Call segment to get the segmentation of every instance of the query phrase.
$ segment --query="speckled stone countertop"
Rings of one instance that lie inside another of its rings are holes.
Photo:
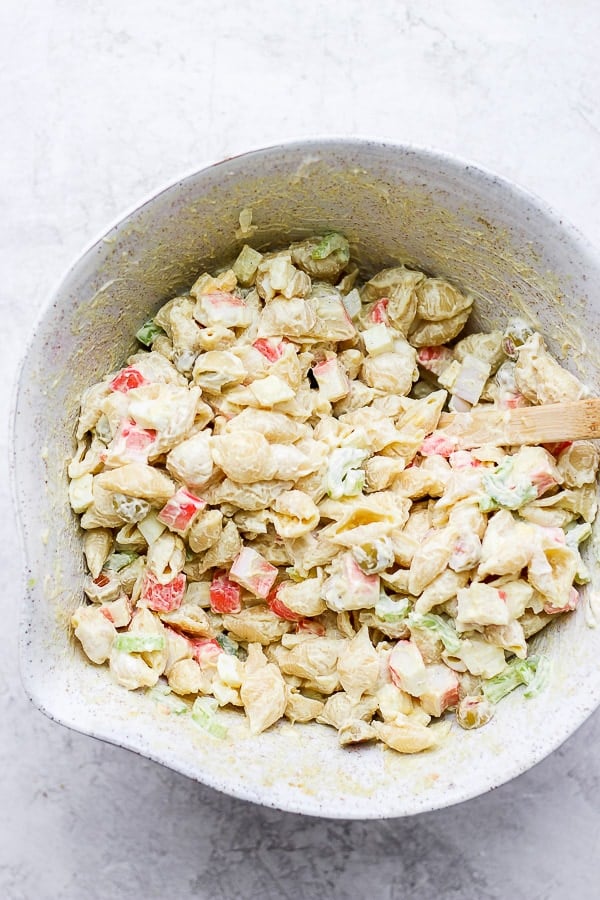
[[[41,303],[68,263],[110,220],[157,186],[209,161],[288,138],[320,134],[374,136],[443,148],[489,167],[539,193],[600,245],[600,107],[599,6],[593,2],[461,0],[449,5],[427,0],[343,0],[337,3],[250,0],[217,4],[203,0],[4,0],[0,6],[0,80],[2,207],[0,222],[3,408],[6,421],[16,366]],[[71,732],[45,719],[26,699],[18,677],[16,644],[21,565],[10,513],[1,519],[3,651],[0,657],[0,896],[9,900],[103,898],[339,898],[466,898],[470,900],[589,898],[600,897],[600,714],[596,714],[554,755],[507,786],[458,807],[403,820],[363,823],[316,820],[259,808],[221,795],[125,751]],[[9,508],[9,488],[2,479],[2,508]],[[6,427],[0,435],[6,460]]]

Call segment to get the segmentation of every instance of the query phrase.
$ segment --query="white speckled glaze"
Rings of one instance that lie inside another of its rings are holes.
[[[598,393],[600,389],[600,360],[585,353],[600,327],[600,259],[580,235],[539,201],[487,172],[436,152],[366,141],[317,140],[274,147],[231,159],[188,176],[160,192],[117,223],[75,262],[45,306],[24,360],[14,405],[11,472],[26,562],[21,635],[21,667],[24,684],[34,703],[51,717],[72,728],[131,749],[227,793],[281,809],[336,818],[378,818],[408,815],[456,803],[498,786],[541,760],[571,734],[600,702],[600,628],[594,629],[587,586],[581,608],[539,637],[537,647],[550,654],[554,662],[549,688],[528,702],[517,692],[502,702],[495,718],[485,729],[466,733],[454,725],[438,750],[409,758],[375,746],[339,750],[334,731],[322,727],[281,725],[252,738],[236,715],[231,713],[230,737],[222,743],[204,735],[184,717],[162,715],[149,697],[114,686],[106,669],[89,665],[68,634],[69,613],[80,601],[83,574],[78,526],[67,505],[66,463],[73,449],[73,431],[80,391],[127,357],[135,329],[177,290],[189,285],[199,271],[233,255],[241,243],[233,239],[240,209],[251,205],[258,230],[251,241],[260,248],[323,229],[343,230],[366,271],[400,260],[412,260],[433,274],[443,275],[477,294],[477,322],[487,328],[523,311],[547,334],[551,348]],[[593,584],[599,579],[592,559]]]

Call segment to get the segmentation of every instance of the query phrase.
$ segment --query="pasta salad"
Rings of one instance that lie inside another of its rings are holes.
[[[170,300],[136,333],[142,349],[82,395],[75,453],[68,468],[70,502],[84,529],[85,601],[72,615],[73,631],[91,663],[107,664],[113,678],[126,689],[150,688],[216,738],[226,734],[219,707],[242,709],[255,735],[282,719],[335,727],[341,745],[378,740],[403,754],[434,747],[441,734],[429,725],[452,709],[463,729],[485,725],[501,698],[522,684],[527,697],[543,688],[549,661],[530,652],[528,640],[558,617],[575,609],[588,573],[578,547],[590,535],[597,508],[595,483],[600,455],[590,441],[521,447],[482,446],[466,452],[437,425],[442,410],[464,412],[487,405],[502,408],[580,399],[588,391],[551,357],[542,336],[521,320],[510,321],[505,330],[461,335],[474,301],[450,282],[398,264],[363,282],[344,236],[332,232],[265,254],[245,244],[231,268],[198,277],[188,292]]]

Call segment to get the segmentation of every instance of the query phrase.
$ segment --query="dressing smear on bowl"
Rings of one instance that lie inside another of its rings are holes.
[[[440,720],[451,710],[463,729],[485,726],[503,697],[518,688],[526,701],[544,689],[553,660],[531,650],[529,640],[579,604],[579,587],[590,579],[579,548],[589,537],[597,509],[595,486],[599,457],[594,444],[584,441],[514,448],[485,445],[465,452],[438,425],[440,413],[492,406],[501,409],[579,399],[588,393],[581,382],[552,358],[541,334],[523,320],[508,321],[504,330],[465,334],[474,299],[449,282],[405,265],[391,266],[364,281],[344,235],[328,232],[264,254],[246,243],[231,268],[200,275],[187,292],[171,299],[136,331],[140,349],[82,394],[75,455],[69,465],[71,507],[82,518],[86,602],[73,612],[72,628],[91,662],[107,666],[116,682],[128,690],[150,689],[160,708],[190,717],[202,732],[220,741],[228,735],[223,708],[240,710],[256,735],[283,718],[336,728],[342,746],[376,740],[404,754],[436,747],[449,730]],[[240,235],[251,241],[254,227],[247,210],[240,217]]]

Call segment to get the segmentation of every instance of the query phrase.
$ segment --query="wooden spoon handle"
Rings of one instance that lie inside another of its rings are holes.
[[[585,439],[600,438],[600,398],[591,398],[572,402],[508,409],[481,409],[466,413],[442,413],[438,426],[447,435],[457,438],[459,447],[467,449],[490,443],[496,445],[526,445]]]

